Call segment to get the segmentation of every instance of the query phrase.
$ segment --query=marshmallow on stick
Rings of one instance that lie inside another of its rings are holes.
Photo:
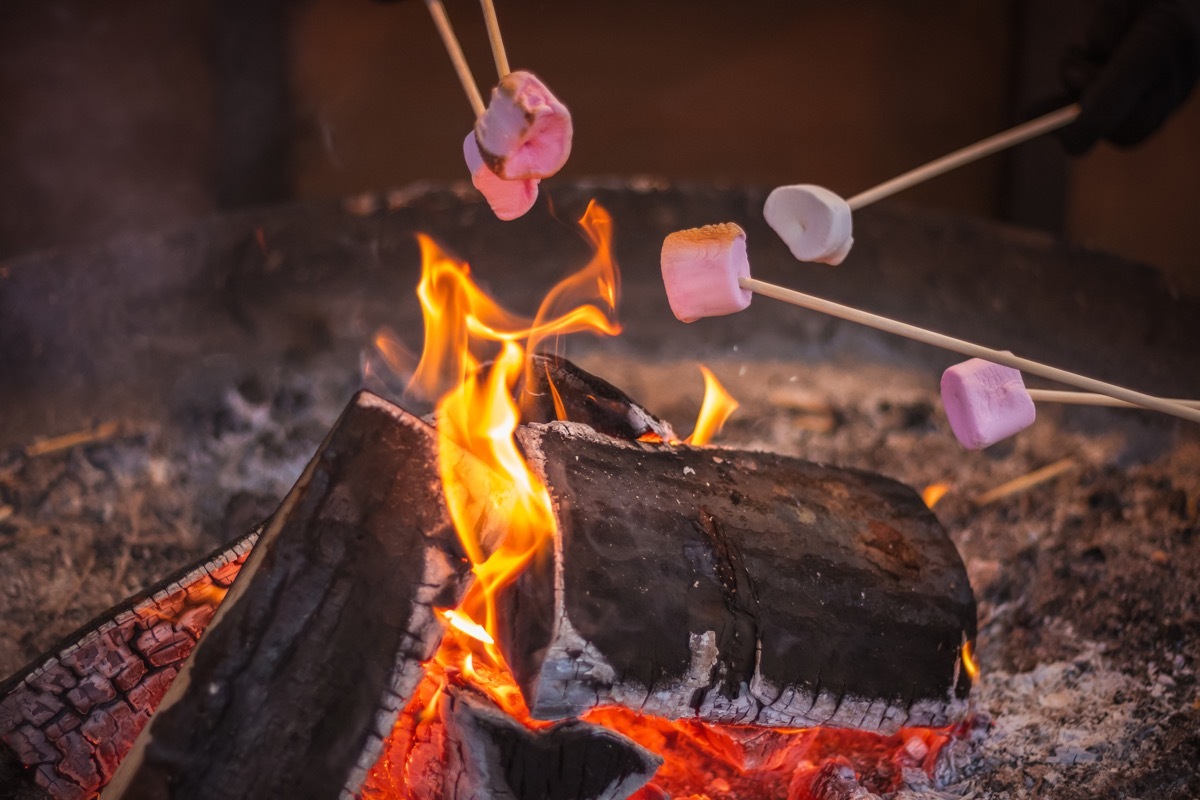
[[[513,220],[525,214],[535,204],[538,194],[539,179],[505,180],[494,173],[485,163],[479,151],[474,132],[470,132],[463,143],[464,157],[472,176],[472,183],[483,195],[498,218],[505,221]]]
[[[750,297],[736,292],[735,288],[769,296],[781,301],[975,358],[980,358],[1024,372],[1195,422],[1200,422],[1200,410],[1174,401],[1135,391],[963,340],[758,280],[750,277],[743,232],[736,225],[727,224],[672,233],[663,244],[662,261],[664,283],[673,313],[682,321],[690,322],[702,317],[733,313],[749,306]]]
[[[564,166],[570,154],[573,128],[569,111],[535,75],[524,71],[515,71],[503,77],[493,91],[489,105],[476,121],[475,134],[483,160],[498,176],[507,180],[538,179],[550,177]]]
[[[739,286],[738,278],[750,277],[745,232],[736,224],[724,223],[671,233],[664,241],[661,253],[661,268],[670,306],[674,314],[685,323],[704,317],[726,315],[746,309],[753,294]]]
[[[1036,414],[1033,401],[1025,387],[1019,370],[976,358],[950,367],[943,374],[940,385],[942,402],[954,435],[965,448],[975,450],[982,449],[1017,433],[1033,424]]]
[[[795,258],[801,261],[825,263],[832,265],[840,264],[849,252],[853,242],[851,209],[844,199],[833,192],[820,186],[806,184],[778,187],[770,193],[763,209],[765,219],[787,245]]]
[[[1080,112],[1079,104],[1073,104],[955,151],[845,200],[823,187],[808,184],[778,187],[769,195],[764,208],[764,217],[798,260],[838,265],[846,257],[853,243],[851,212],[961,166],[1061,127],[1075,119]]]

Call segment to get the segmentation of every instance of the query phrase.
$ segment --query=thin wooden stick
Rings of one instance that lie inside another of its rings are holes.
[[[847,202],[851,210],[856,210],[949,171],[1002,150],[1064,126],[1074,120],[1080,113],[1079,104],[1073,104],[953,152],[849,198]]]
[[[441,0],[424,0],[441,37],[476,117],[481,116],[486,109],[478,88],[474,80],[460,45],[451,25]]]
[[[74,448],[80,446],[106,441],[118,435],[120,428],[119,423],[115,421],[109,421],[88,429],[41,440],[29,445],[25,449],[25,455],[32,458]]]
[[[750,278],[738,278],[741,288],[798,306],[826,314],[972,357],[980,358],[1058,382],[1111,397],[1195,422],[1200,422],[1200,410],[1187,407],[1178,403],[1131,390],[1016,356],[1009,352],[996,350],[799,292]]]
[[[1117,407],[1139,407],[1134,404],[1100,394],[1054,390],[1029,389],[1028,394],[1035,403],[1044,402],[1094,406]],[[1200,408],[1200,401],[1181,399],[1169,399],[1169,401],[1190,408]]]
[[[499,78],[503,78],[510,73],[509,64],[501,34],[493,0],[480,0],[487,27],[492,51]]]
[[[975,499],[977,505],[982,506],[1030,489],[1074,469],[1079,465],[1073,458],[1065,458],[1000,485],[986,492]]]

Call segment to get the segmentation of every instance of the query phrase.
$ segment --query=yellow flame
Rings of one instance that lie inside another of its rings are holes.
[[[976,681],[980,673],[978,665],[973,654],[973,647],[972,642],[968,641],[963,644],[961,652],[962,662],[964,667],[972,681]]]
[[[693,433],[684,441],[689,444],[699,446],[709,443],[715,435],[719,433],[725,422],[740,405],[724,388],[711,371],[704,365],[699,366],[704,378],[705,393]]]
[[[951,487],[947,484],[943,483],[934,483],[925,487],[921,494],[923,500],[927,507],[931,509],[949,492]]]
[[[619,281],[610,246],[611,219],[604,209],[592,202],[580,223],[596,252],[586,266],[551,289],[532,320],[503,309],[471,280],[469,267],[447,256],[429,237],[419,236],[424,269],[418,291],[425,318],[425,348],[411,384],[427,396],[438,397],[439,467],[449,512],[477,578],[460,609],[467,619],[480,622],[490,639],[497,631],[495,596],[553,536],[557,527],[549,493],[526,464],[513,438],[520,417],[512,392],[528,362],[525,354],[551,337],[585,330],[614,336],[621,328],[610,316],[615,310]],[[480,523],[480,500],[502,507],[503,533],[496,542]],[[494,643],[470,634],[486,646],[481,654],[497,665],[503,661]],[[465,450],[482,469],[463,466]],[[497,492],[495,475],[504,476],[506,491]],[[485,359],[492,358],[489,368],[480,369]]]
[[[472,638],[489,645],[494,644],[495,640],[484,628],[465,614],[455,609],[444,609],[440,612],[450,625]]]

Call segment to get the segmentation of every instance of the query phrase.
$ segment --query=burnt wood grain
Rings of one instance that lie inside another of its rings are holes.
[[[335,798],[358,787],[423,673],[422,663],[435,651],[443,630],[434,608],[456,606],[469,583],[469,567],[445,508],[437,468],[437,438],[434,429],[372,394],[358,393],[263,534],[236,585],[108,790],[107,798]]]
[[[0,798],[51,797],[61,800],[90,797],[108,782],[150,717],[221,602],[261,532],[259,527],[227,546],[114,607],[69,636],[0,685]]]
[[[963,564],[951,540],[914,491],[882,476],[765,453],[620,442],[568,422],[523,428],[517,436],[534,470],[543,478],[556,505],[559,529],[552,556],[535,561],[504,595],[503,647],[534,716],[545,720],[574,716],[597,704],[615,703],[660,716],[790,727],[829,725],[892,732],[903,726],[945,725],[963,714],[970,685],[960,651],[976,635],[975,604]]]

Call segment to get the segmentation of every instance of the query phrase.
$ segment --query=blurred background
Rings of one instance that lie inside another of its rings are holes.
[[[465,180],[460,145],[473,117],[422,2],[329,0],[3,0],[0,20],[0,258],[172,226],[229,209],[380,191],[422,180]],[[588,176],[649,176],[724,184],[819,183],[847,196],[1024,119],[1060,93],[1059,65],[1068,45],[1081,40],[1090,5],[1082,0],[945,0],[723,3],[676,0],[605,0],[583,3],[543,0],[496,0],[512,66],[536,71],[572,110],[576,132],[573,159],[552,183]],[[941,208],[1023,225],[1162,267],[1175,288],[1200,294],[1200,151],[1200,93],[1147,142],[1127,152],[1103,145],[1081,159],[1068,159],[1052,136],[950,174],[888,201]],[[475,0],[445,0],[484,93],[495,80],[479,5]]]

